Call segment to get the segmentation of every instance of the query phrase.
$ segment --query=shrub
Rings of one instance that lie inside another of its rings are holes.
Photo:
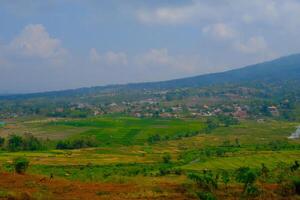
[[[18,157],[14,159],[13,163],[15,171],[19,174],[21,174],[25,173],[29,165],[29,160],[27,158],[23,157]]]
[[[153,144],[160,141],[161,139],[160,135],[156,134],[151,136],[147,139],[147,140],[149,144]]]
[[[217,200],[215,196],[210,192],[197,192],[197,195],[200,200]]]
[[[230,180],[230,176],[228,172],[229,171],[223,170],[221,174],[222,178],[222,182],[224,183],[226,188],[227,188],[227,184],[228,184]]]
[[[162,158],[164,163],[166,163],[166,164],[171,162],[171,155],[169,153],[165,153]]]
[[[293,180],[293,184],[295,189],[296,194],[300,195],[300,179],[298,178]]]

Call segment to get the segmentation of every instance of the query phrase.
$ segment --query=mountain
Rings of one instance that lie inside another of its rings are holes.
[[[113,85],[84,88],[69,90],[49,92],[31,94],[21,95],[0,96],[0,99],[15,98],[47,97],[52,96],[68,96],[86,94],[114,90],[122,90],[145,89],[170,89],[188,87],[202,87],[214,85],[233,84],[239,84],[239,85],[256,83],[279,84],[288,82],[292,82],[295,87],[295,82],[300,83],[300,54],[295,54],[289,56],[283,57],[270,61],[248,66],[241,68],[224,72],[201,75],[193,77],[184,78],[158,82],[135,83],[120,85]]]
[[[275,60],[248,66],[241,68],[224,72],[202,75],[186,78],[172,80],[168,81],[156,82],[143,83],[131,84],[126,85],[126,87],[135,88],[146,88],[151,89],[156,88],[160,88],[195,87],[199,87],[212,85],[225,84],[238,84],[258,82],[265,83],[280,83],[288,81],[300,81],[300,54],[296,54],[288,56],[279,58]]]

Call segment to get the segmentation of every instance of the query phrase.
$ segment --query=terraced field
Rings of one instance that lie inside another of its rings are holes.
[[[227,127],[219,127],[209,133],[205,132],[206,125],[204,120],[196,119],[140,119],[128,117],[105,117],[103,118],[75,119],[27,120],[10,122],[0,130],[8,134],[16,133],[20,135],[24,134],[19,127],[26,127],[26,131],[41,138],[54,142],[61,139],[70,140],[92,136],[100,142],[98,147],[70,150],[54,150],[50,143],[49,148],[42,151],[12,152],[0,151],[1,171],[13,172],[12,161],[15,157],[24,156],[30,160],[30,166],[27,173],[47,177],[52,176],[56,179],[67,179],[71,181],[78,181],[92,183],[127,184],[136,187],[143,181],[144,192],[139,193],[145,198],[154,199],[169,199],[173,194],[181,199],[192,199],[196,197],[193,191],[193,182],[187,178],[187,174],[207,170],[218,173],[223,170],[233,172],[241,167],[249,167],[256,170],[260,169],[263,163],[271,170],[282,164],[289,166],[300,158],[300,140],[292,140],[286,139],[296,128],[300,124],[273,120],[258,123],[254,121],[243,121],[239,124]],[[159,135],[160,139],[154,142],[149,142],[149,136]],[[233,190],[240,194],[240,187],[235,181],[231,187],[237,187]],[[170,156],[170,161],[166,162],[164,158],[165,154]],[[116,197],[116,193],[108,193],[105,198],[111,195]],[[179,189],[179,193],[173,189]],[[224,197],[224,193],[219,194]],[[98,198],[103,197],[94,195]]]

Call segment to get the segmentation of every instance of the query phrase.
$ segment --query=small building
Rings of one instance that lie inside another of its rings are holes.
[[[276,106],[269,106],[268,108],[269,112],[273,115],[271,116],[279,116],[280,115],[278,110]]]

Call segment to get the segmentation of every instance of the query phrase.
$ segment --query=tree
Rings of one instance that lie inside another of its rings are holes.
[[[13,164],[15,171],[19,174],[24,174],[26,171],[29,165],[29,160],[27,158],[23,157],[18,157],[14,159]]]
[[[150,136],[148,139],[148,143],[152,144],[160,141],[161,139],[159,134],[157,134]]]
[[[219,127],[219,123],[217,119],[213,117],[209,117],[211,118],[208,118],[206,123],[207,123],[206,133],[210,133],[210,132],[218,127]]]
[[[8,151],[17,151],[22,150],[23,142],[23,141],[22,137],[15,135],[10,135],[8,139],[7,147]]]
[[[27,150],[32,151],[40,150],[42,149],[42,145],[40,141],[35,137],[31,134],[26,134],[23,140],[23,150]]]
[[[56,146],[56,149],[70,149],[70,143],[67,141],[59,141]]]
[[[229,183],[230,179],[230,177],[228,172],[229,171],[223,170],[221,174],[222,178],[222,180],[227,190],[227,184]]]
[[[188,178],[192,180],[201,188],[207,191],[213,191],[213,190],[218,188],[217,178],[214,178],[213,173],[210,171],[204,171],[204,173],[202,174],[198,174],[192,173],[188,175]]]
[[[242,167],[238,169],[236,173],[236,180],[239,182],[244,184],[244,192],[247,192],[247,189],[252,188],[253,188],[253,185],[256,180],[257,176],[255,172],[253,171],[248,167]]]

